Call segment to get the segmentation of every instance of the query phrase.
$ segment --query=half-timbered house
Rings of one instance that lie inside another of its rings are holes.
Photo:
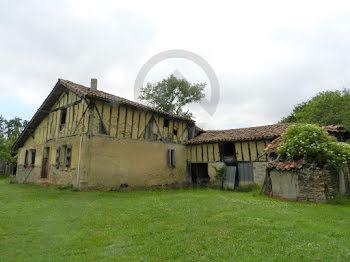
[[[81,188],[88,187],[124,187],[129,186],[138,187],[179,183],[184,183],[186,179],[186,171],[187,163],[185,142],[195,136],[195,126],[193,120],[161,111],[132,101],[97,90],[97,80],[92,79],[90,88],[65,80],[59,79],[54,88],[36,113],[14,145],[14,149],[18,149],[17,181],[21,183],[37,183],[70,184]]]

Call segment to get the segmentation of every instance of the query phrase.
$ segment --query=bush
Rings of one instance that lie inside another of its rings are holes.
[[[281,145],[278,147],[277,152],[281,157],[290,160],[297,161],[302,159],[311,164],[314,163],[321,167],[326,165],[335,168],[340,168],[350,164],[350,144],[338,142],[334,137],[329,136],[325,129],[312,124],[299,124],[297,125],[290,126],[282,136],[283,141]]]

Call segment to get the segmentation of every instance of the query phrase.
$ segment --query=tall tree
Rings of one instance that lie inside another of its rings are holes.
[[[14,119],[7,120],[0,115],[0,159],[4,159],[9,161],[11,162],[15,162],[15,158],[13,157],[16,153],[11,150],[13,144],[19,136],[27,124],[27,121],[17,117],[13,118]]]
[[[174,75],[170,75],[169,77],[161,81],[154,84],[148,82],[145,87],[141,89],[140,99],[145,101],[155,108],[166,112],[175,114],[187,117],[192,117],[192,113],[188,111],[183,113],[183,107],[187,104],[195,102],[199,102],[204,96],[204,89],[207,83],[200,83],[192,84],[184,79],[177,79]]]
[[[323,125],[344,125],[345,128],[350,131],[350,89],[344,89],[342,90],[321,92],[308,101],[302,103],[295,106],[291,114],[280,121],[282,122],[286,122],[307,123]]]

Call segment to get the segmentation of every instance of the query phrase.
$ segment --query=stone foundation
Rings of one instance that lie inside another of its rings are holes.
[[[328,170],[318,169],[312,170],[304,168],[303,169],[290,171],[285,171],[271,170],[270,174],[272,187],[273,196],[283,197],[290,200],[301,201],[305,202],[306,201],[317,203],[323,202],[335,198],[339,193],[339,175]]]

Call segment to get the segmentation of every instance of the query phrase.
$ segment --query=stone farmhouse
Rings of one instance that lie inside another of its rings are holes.
[[[71,184],[80,188],[108,188],[115,189],[129,187],[133,188],[179,184],[193,184],[214,182],[216,176],[212,166],[226,165],[227,169],[226,187],[233,188],[245,183],[263,184],[267,160],[264,150],[269,143],[283,133],[290,124],[282,124],[227,130],[205,131],[198,128],[193,120],[161,111],[120,97],[97,90],[97,80],[92,78],[90,88],[60,78],[55,86],[15,143],[12,149],[18,149],[16,178],[19,183],[53,184],[62,185]]]

